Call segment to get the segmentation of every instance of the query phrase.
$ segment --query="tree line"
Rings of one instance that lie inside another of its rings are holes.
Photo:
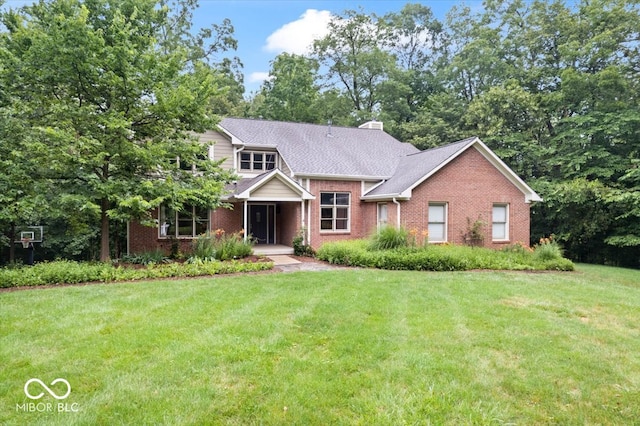
[[[222,187],[233,177],[203,159],[192,133],[210,128],[223,115],[352,126],[371,119],[383,120],[387,132],[424,150],[473,135],[478,136],[546,200],[532,207],[532,242],[553,233],[572,259],[640,267],[640,208],[639,9],[634,2],[616,0],[550,1],[485,1],[481,12],[457,5],[440,21],[426,5],[409,3],[396,12],[381,16],[351,9],[331,18],[328,35],[315,41],[307,55],[281,54],[271,62],[270,77],[256,93],[244,98],[241,59],[233,56],[237,45],[229,19],[197,32],[191,27],[197,0],[54,0],[2,12],[0,40],[0,229],[5,247],[9,245],[13,225],[42,222],[57,231],[49,236],[47,247],[54,256],[107,258],[117,254],[127,219],[150,221],[149,210],[166,203],[178,211],[187,205],[218,208]],[[196,180],[183,164],[195,164],[202,172]]]

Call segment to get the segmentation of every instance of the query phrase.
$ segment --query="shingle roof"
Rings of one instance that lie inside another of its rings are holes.
[[[402,157],[399,162],[397,169],[391,178],[366,194],[366,196],[398,195],[410,188],[417,182],[434,171],[449,159],[465,149],[478,138],[474,137]]]
[[[318,175],[352,177],[387,178],[394,174],[401,157],[419,152],[413,145],[401,142],[381,130],[355,128],[299,123],[233,118],[224,118],[219,126],[247,146],[254,147],[276,148],[294,174],[300,176],[309,176]]]

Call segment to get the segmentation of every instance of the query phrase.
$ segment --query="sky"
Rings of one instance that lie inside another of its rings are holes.
[[[462,5],[462,1],[444,0],[361,0],[357,1],[341,0],[308,1],[304,0],[200,0],[200,7],[195,11],[193,23],[196,28],[206,27],[229,18],[235,30],[234,35],[239,44],[235,54],[243,63],[244,79],[246,95],[257,92],[261,84],[268,75],[271,61],[282,52],[304,54],[314,38],[327,34],[327,25],[332,14],[341,14],[346,10],[354,10],[381,15],[391,12],[399,12],[406,3],[419,3],[430,7],[436,18],[443,20],[447,12],[455,5]],[[464,4],[473,8],[481,4],[481,0],[467,0]]]
[[[263,81],[267,78],[271,61],[281,52],[305,54],[314,38],[327,34],[327,25],[332,14],[341,14],[346,10],[353,10],[376,14],[380,16],[390,12],[399,12],[406,3],[419,3],[430,7],[436,18],[444,20],[447,12],[455,5],[466,5],[473,9],[482,7],[482,0],[384,0],[199,0],[199,7],[194,13],[193,24],[196,31],[200,28],[222,23],[225,18],[229,18],[234,28],[234,37],[238,42],[238,50],[232,54],[238,57],[243,64],[245,95],[249,96],[258,91]],[[5,0],[4,8],[12,7],[16,8],[35,2],[27,0]]]

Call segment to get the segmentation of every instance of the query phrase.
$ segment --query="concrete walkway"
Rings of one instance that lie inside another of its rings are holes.
[[[288,255],[271,255],[267,257],[274,262],[274,269],[284,272],[307,271],[322,271],[339,269],[340,267],[326,263],[309,259],[309,261],[302,262]]]

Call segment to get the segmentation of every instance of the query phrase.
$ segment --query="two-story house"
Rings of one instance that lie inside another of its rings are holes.
[[[261,245],[290,245],[296,234],[303,231],[306,242],[316,249],[325,242],[366,237],[383,225],[401,226],[421,232],[428,231],[429,241],[436,243],[462,243],[470,222],[483,222],[484,245],[495,248],[518,241],[529,243],[530,203],[542,199],[478,138],[471,138],[425,151],[397,140],[385,132],[381,122],[368,122],[358,128],[247,119],[224,118],[217,128],[200,136],[204,149],[212,160],[224,160],[222,167],[234,170],[240,179],[228,189],[226,199],[234,208],[210,211],[194,209],[176,213],[161,207],[155,214],[159,221],[158,229],[132,223],[129,227],[129,251],[138,252],[168,246],[168,239],[177,238],[186,243],[208,230],[222,229],[231,232],[243,229]]]

